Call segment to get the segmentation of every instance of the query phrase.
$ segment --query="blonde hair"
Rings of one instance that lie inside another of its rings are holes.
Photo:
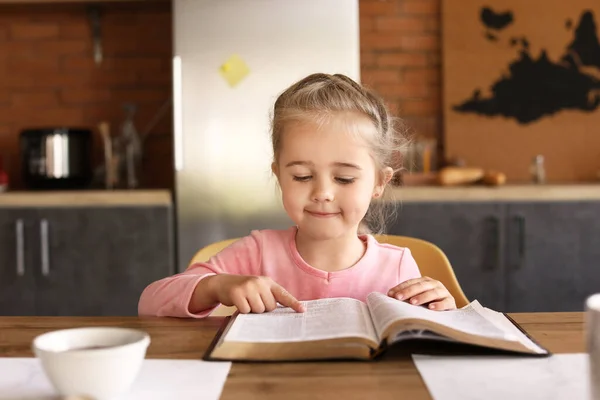
[[[271,130],[274,160],[277,163],[285,125],[289,122],[309,118],[321,123],[331,115],[342,112],[354,112],[367,116],[373,124],[377,133],[365,138],[370,144],[372,156],[378,168],[390,167],[396,172],[400,170],[402,162],[401,156],[408,142],[405,132],[399,131],[400,121],[392,117],[386,108],[384,102],[374,93],[342,74],[333,75],[321,73],[312,74],[293,84],[278,97],[274,105]],[[388,190],[384,190],[382,201],[372,201],[359,229],[359,233],[384,233],[386,220],[394,215],[395,207]]]

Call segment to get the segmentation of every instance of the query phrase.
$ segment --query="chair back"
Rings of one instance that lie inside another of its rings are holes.
[[[205,262],[209,260],[212,256],[218,253],[225,248],[239,239],[234,237],[233,239],[228,239],[212,243],[199,250],[193,257],[189,265],[199,262]]]
[[[432,243],[421,239],[406,236],[388,235],[374,235],[378,242],[391,244],[400,247],[406,247],[410,250],[418,266],[422,276],[427,276],[438,281],[442,282],[455,299],[458,308],[470,304],[460,285],[456,277],[452,267],[446,255],[439,247]]]

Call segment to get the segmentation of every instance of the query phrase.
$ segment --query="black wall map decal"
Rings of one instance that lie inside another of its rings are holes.
[[[575,27],[571,44],[566,44],[564,55],[557,61],[551,60],[543,49],[537,57],[530,54],[529,41],[526,37],[512,37],[508,40],[509,44],[517,50],[517,58],[508,65],[508,72],[490,85],[490,97],[483,97],[479,88],[474,89],[471,98],[453,106],[453,110],[463,113],[473,113],[488,117],[501,116],[514,119],[521,124],[528,124],[566,109],[573,109],[588,112],[596,110],[600,105],[600,48],[594,15],[591,11],[585,9]],[[511,11],[496,12],[488,7],[483,7],[480,14],[480,19],[486,30],[484,34],[491,45],[499,40],[502,30],[514,22],[514,17]],[[573,22],[567,19],[563,28],[573,29]]]

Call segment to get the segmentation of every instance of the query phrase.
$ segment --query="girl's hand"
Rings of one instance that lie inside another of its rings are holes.
[[[302,304],[286,290],[268,277],[260,276],[248,276],[240,275],[220,274],[215,276],[211,277],[215,295],[218,302],[226,306],[235,306],[242,313],[262,313],[266,311],[271,311],[277,308],[277,302],[298,312],[303,312],[304,308]]]
[[[422,277],[408,280],[396,286],[389,290],[388,295],[399,300],[407,301],[411,304],[416,305],[422,305],[428,303],[428,308],[435,310],[443,310],[456,309],[455,299],[453,297],[441,282],[432,279],[428,277]]]

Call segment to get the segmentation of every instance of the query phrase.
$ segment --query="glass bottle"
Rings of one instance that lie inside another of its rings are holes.
[[[544,155],[536,155],[532,162],[531,169],[532,179],[534,183],[538,184],[542,184],[546,182],[546,174],[544,162]]]

